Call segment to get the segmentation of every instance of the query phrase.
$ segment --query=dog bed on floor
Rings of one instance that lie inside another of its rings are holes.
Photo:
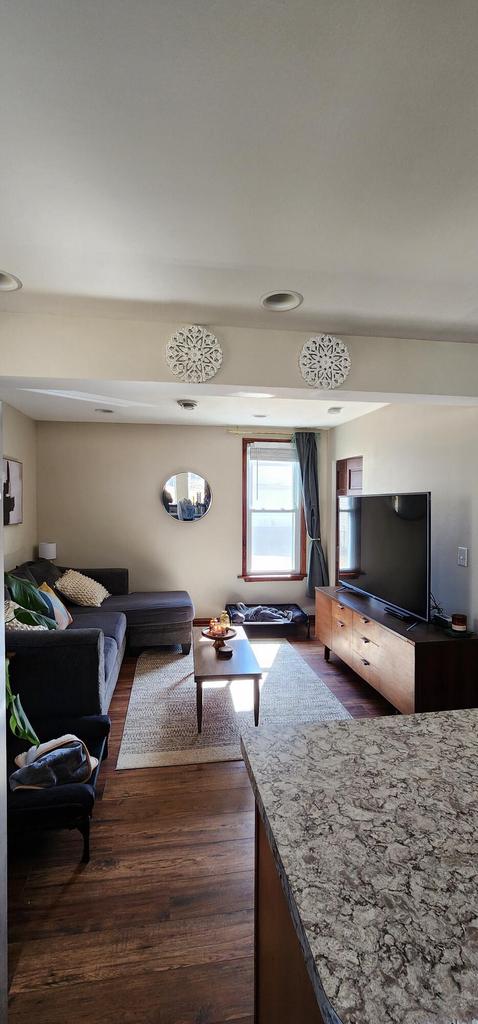
[[[280,635],[295,631],[302,626],[307,627],[307,637],[310,638],[310,616],[297,604],[272,603],[266,604],[261,602],[261,607],[265,609],[276,609],[284,614],[284,618],[274,620],[244,619],[236,603],[227,603],[226,609],[230,617],[232,625],[242,625],[246,630],[272,629]],[[253,609],[257,608],[259,604],[248,604],[242,607]]]

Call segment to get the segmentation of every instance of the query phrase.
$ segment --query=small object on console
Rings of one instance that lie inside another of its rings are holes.
[[[453,613],[452,616],[451,627],[454,632],[467,632],[467,617],[465,614],[457,613]]]

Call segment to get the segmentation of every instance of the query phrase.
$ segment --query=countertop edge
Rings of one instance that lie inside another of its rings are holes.
[[[244,741],[241,736],[241,750],[248,774],[258,811],[262,820],[277,869],[280,881],[291,915],[292,922],[303,954],[306,967],[325,1024],[343,1024],[342,1020],[335,1011],[325,993],[309,943],[300,916],[278,848],[264,806],[255,778]]]

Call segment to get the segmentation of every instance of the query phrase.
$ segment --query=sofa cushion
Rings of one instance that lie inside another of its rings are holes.
[[[78,571],[84,575],[98,581],[105,587],[109,594],[127,594],[129,591],[129,576],[128,569],[119,567],[87,568],[79,567]]]
[[[26,563],[15,567],[15,570],[11,570],[10,574],[16,577],[27,581],[36,585],[38,583],[28,567]]]
[[[184,591],[167,591],[163,592],[137,592],[126,595],[109,596],[102,604],[102,611],[123,611],[126,616],[128,625],[149,624],[147,623],[166,624],[192,621],[194,614],[194,608],[189,594]]]
[[[79,814],[90,814],[93,808],[95,800],[95,792],[94,783],[89,782],[61,785],[47,789],[19,789],[9,793],[8,802],[9,815],[20,815],[26,811],[39,812],[48,810],[53,811],[64,812],[66,808]]]
[[[118,656],[118,647],[115,640],[113,638],[105,636],[104,641],[104,666],[105,682],[107,683],[111,675],[115,669],[116,663]]]
[[[53,589],[57,581],[63,574],[65,570],[49,561],[42,559],[37,560],[27,563],[18,568],[26,568],[31,574],[35,582],[39,585],[45,581]]]
[[[73,612],[73,619],[67,630],[96,628],[102,630],[105,636],[114,639],[119,650],[123,642],[126,631],[126,616],[122,613],[104,612],[103,609],[94,611],[86,609],[75,609]]]

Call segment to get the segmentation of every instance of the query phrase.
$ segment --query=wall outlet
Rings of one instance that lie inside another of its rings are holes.
[[[468,566],[468,548],[463,546],[459,546],[458,549],[457,559],[457,563],[459,566],[466,567]]]

